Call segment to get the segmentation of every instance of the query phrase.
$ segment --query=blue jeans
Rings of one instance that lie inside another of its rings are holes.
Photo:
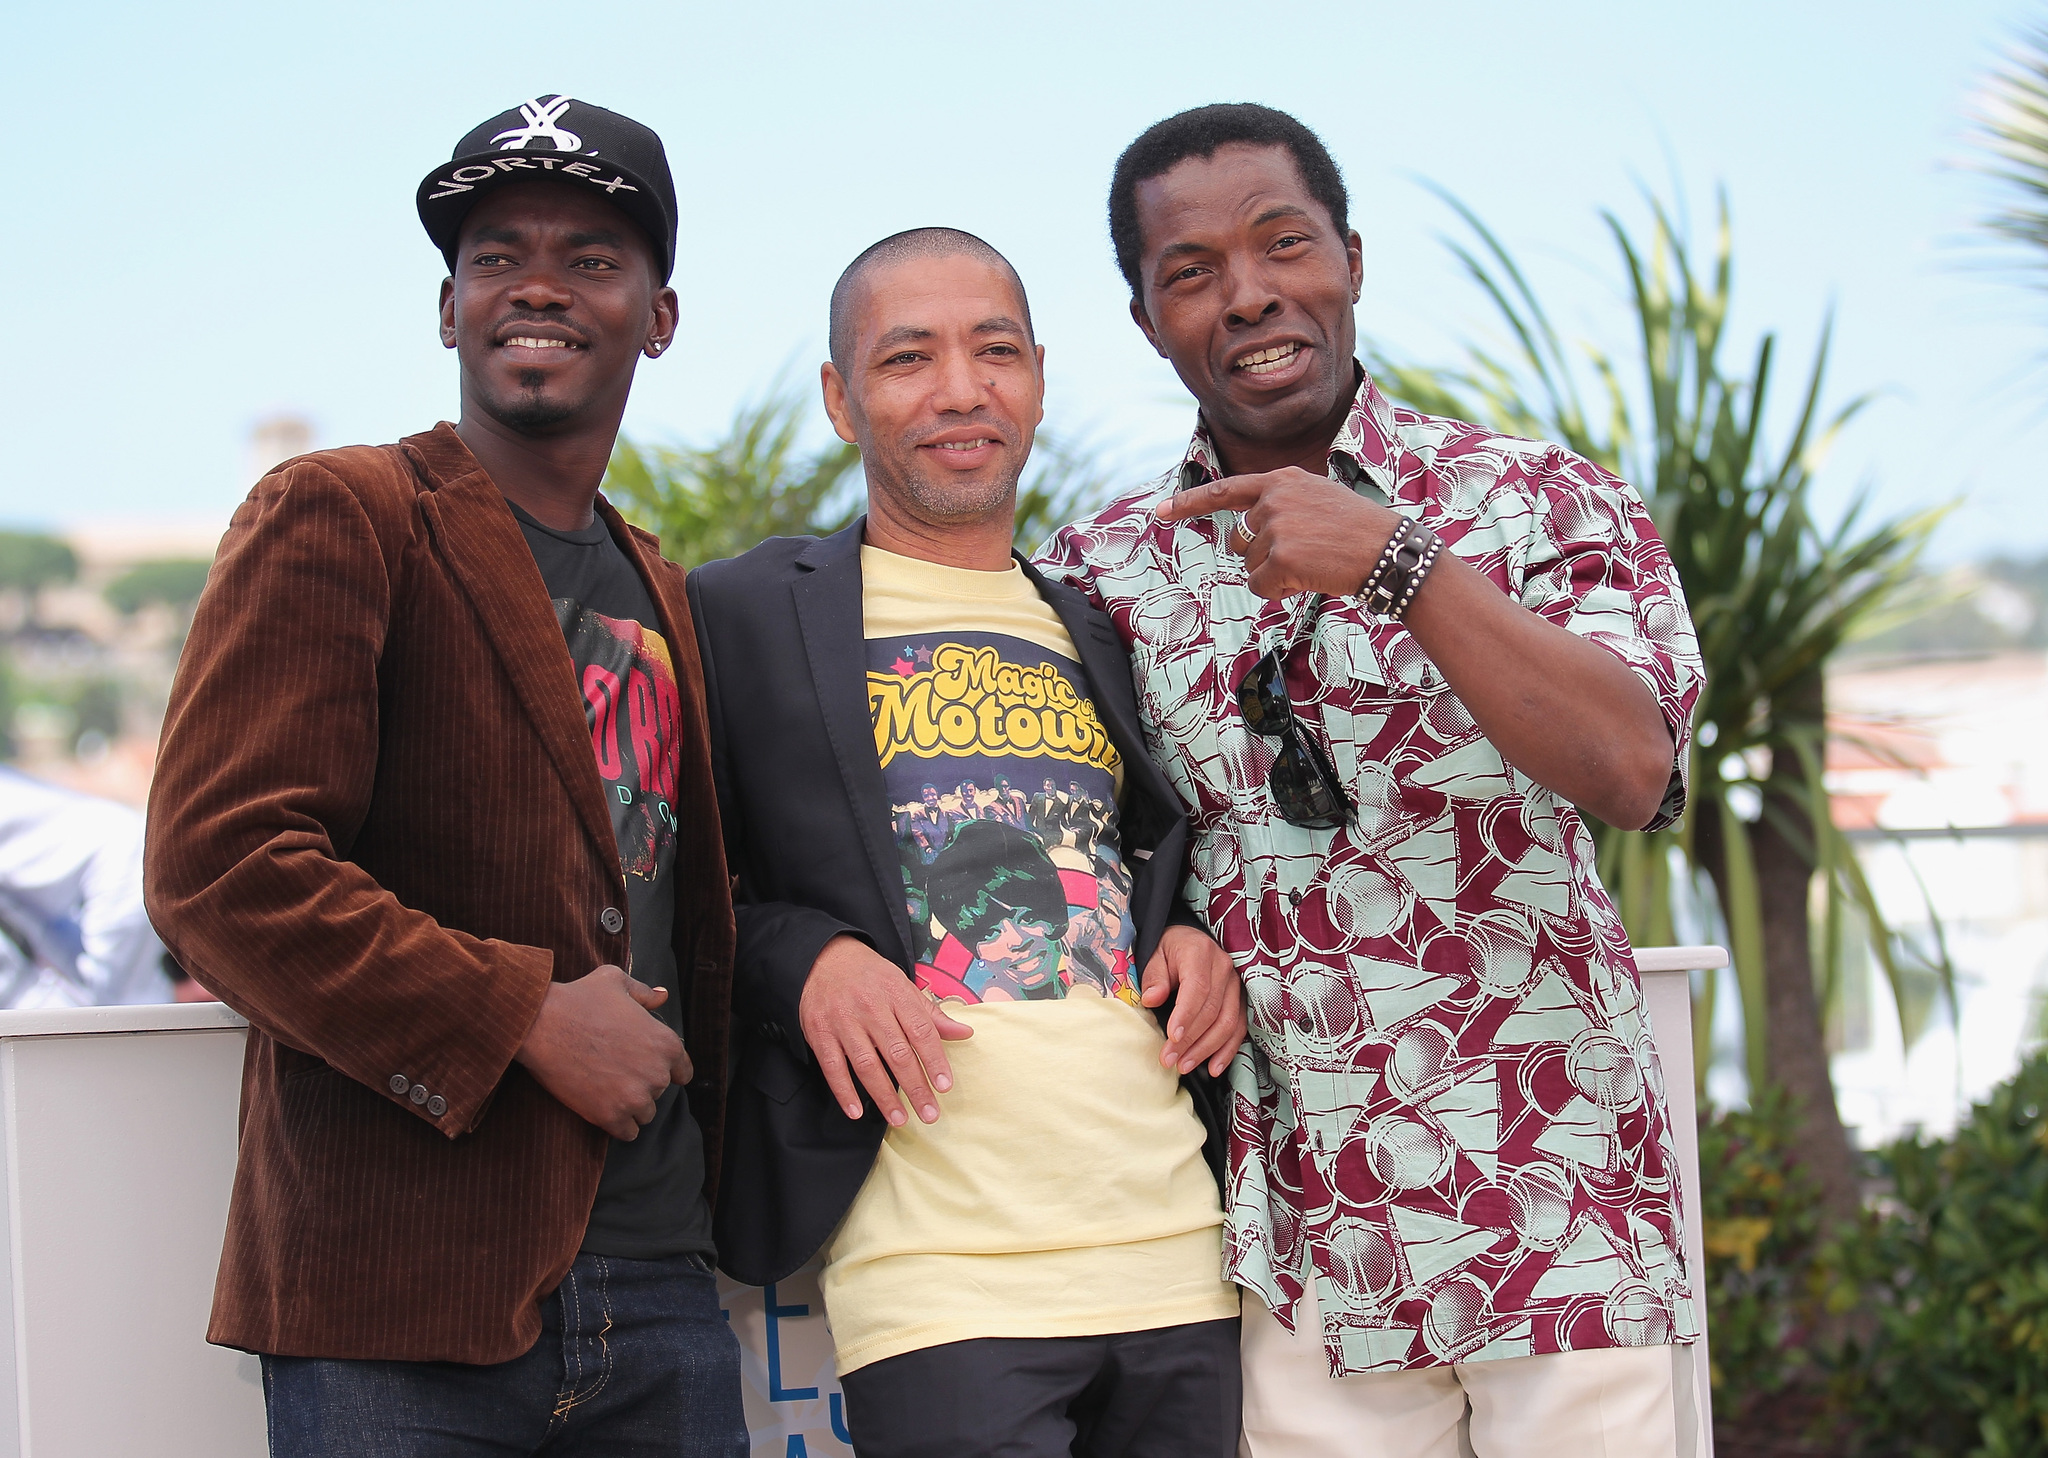
[[[737,1342],[721,1312],[714,1274],[699,1256],[635,1260],[580,1254],[562,1285],[542,1303],[543,1330],[534,1347],[521,1357],[495,1365],[263,1356],[271,1458],[645,1458],[744,1458],[748,1451]]]

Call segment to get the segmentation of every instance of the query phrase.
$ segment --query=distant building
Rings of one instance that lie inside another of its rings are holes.
[[[1937,923],[1959,973],[1960,1026],[1927,977],[1909,978],[1906,1015],[1921,1026],[1911,1049],[1905,1048],[1892,995],[1873,961],[1843,989],[1833,1073],[1843,1116],[1866,1146],[1913,1128],[1945,1133],[1968,1104],[2011,1075],[2021,1057],[2048,1037],[2048,654],[2029,649],[1933,660],[1854,664],[1830,675],[1828,688],[1833,734],[1827,765],[1836,823],[1850,834],[1874,890],[1894,926],[1931,948]]]
[[[45,627],[78,629],[99,644],[153,643],[162,637],[169,621],[131,622],[110,605],[104,595],[107,586],[132,568],[146,562],[177,558],[211,560],[227,525],[225,518],[159,521],[109,519],[73,528],[60,533],[79,558],[79,575],[74,583],[44,589],[39,615]]]
[[[188,622],[189,604],[161,601],[166,582],[193,584],[204,574],[179,571],[155,574],[122,613],[108,598],[108,588],[138,567],[153,563],[209,563],[229,522],[224,512],[216,517],[177,519],[102,516],[60,533],[79,559],[76,581],[43,589],[37,600],[37,632],[13,633],[14,624],[0,622],[20,692],[11,725],[18,761],[49,781],[137,807],[144,801],[153,764],[156,729]],[[262,419],[251,428],[240,491],[280,462],[313,449],[313,428],[302,416],[282,414]],[[75,706],[85,690],[116,697],[118,729],[95,727],[81,735]]]
[[[42,619],[50,628],[79,630],[99,644],[154,647],[171,626],[168,616],[151,615],[143,622],[126,620],[102,596],[108,584],[141,563],[171,559],[211,560],[228,523],[224,518],[160,519],[136,518],[97,519],[60,533],[78,555],[81,568],[76,583],[45,590],[41,602]],[[314,430],[308,419],[288,412],[262,418],[249,429],[243,486],[250,485],[279,463],[314,449]]]
[[[289,413],[271,416],[259,421],[252,429],[249,443],[248,480],[252,483],[279,463],[307,453],[313,449],[313,428],[308,419]]]

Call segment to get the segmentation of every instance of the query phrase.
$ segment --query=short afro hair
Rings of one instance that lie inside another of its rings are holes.
[[[1326,210],[1340,236],[1348,231],[1348,195],[1338,166],[1318,136],[1290,114],[1256,103],[1219,103],[1187,110],[1152,125],[1125,149],[1114,167],[1108,202],[1109,227],[1117,262],[1135,298],[1142,299],[1140,268],[1144,243],[1137,215],[1136,190],[1140,183],[1159,177],[1190,157],[1210,158],[1223,146],[1234,144],[1284,148],[1291,156],[1304,187]]]
[[[1002,822],[975,820],[961,825],[928,870],[927,887],[930,914],[971,949],[993,937],[1004,919],[1043,925],[1055,939],[1064,939],[1069,927],[1069,909],[1064,881],[1037,837]]]
[[[843,376],[848,372],[853,341],[852,301],[860,281],[871,269],[915,258],[967,256],[986,261],[1008,275],[1017,291],[1026,333],[1035,343],[1028,299],[1021,277],[1004,255],[977,235],[947,227],[924,227],[896,233],[869,246],[848,265],[835,285],[830,302],[828,334],[830,359]]]

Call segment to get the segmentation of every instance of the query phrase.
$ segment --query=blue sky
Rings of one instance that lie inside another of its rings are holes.
[[[1823,477],[1833,504],[1867,482],[1888,510],[1966,495],[1941,544],[1944,556],[2048,548],[2048,520],[2037,506],[2048,431],[2048,300],[1988,271],[1971,230],[1989,194],[1965,169],[1966,110],[1983,69],[2031,12],[2021,3],[1434,3],[937,5],[456,4],[367,0],[346,6],[38,6],[14,11],[0,68],[9,101],[12,168],[4,247],[18,341],[0,364],[9,448],[0,471],[0,521],[59,525],[112,518],[222,521],[246,490],[245,436],[255,419],[281,409],[309,415],[323,444],[392,439],[456,411],[454,365],[436,341],[432,306],[443,268],[412,214],[413,187],[468,127],[532,94],[561,91],[638,116],[665,136],[682,198],[679,347],[642,371],[626,428],[643,438],[704,440],[784,371],[813,380],[831,282],[855,251],[898,228],[938,222],[977,231],[1013,257],[1029,285],[1050,379],[1049,425],[1088,439],[1135,478],[1169,464],[1193,419],[1187,396],[1129,323],[1102,222],[1104,185],[1119,148],[1159,116],[1209,100],[1254,99],[1292,110],[1322,134],[1346,172],[1369,266],[1359,323],[1406,358],[1445,360],[1492,325],[1440,241],[1454,220],[1417,180],[1431,179],[1474,205],[1524,258],[1569,334],[1625,350],[1630,341],[1600,207],[1640,222],[1639,182],[1669,190],[1674,168],[1702,225],[1723,182],[1736,210],[1738,349],[1772,327],[1797,365],[1831,304],[1838,315],[1831,398],[1881,391]]]

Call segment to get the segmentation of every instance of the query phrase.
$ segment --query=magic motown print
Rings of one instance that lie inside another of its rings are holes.
[[[1131,880],[1120,855],[1114,785],[1119,758],[1083,688],[1078,664],[1025,640],[992,633],[947,632],[925,636],[868,640],[868,695],[876,749],[888,792],[917,961],[916,983],[934,996],[978,1002],[1053,1000],[1079,993],[1139,1001],[1130,968],[1134,930],[1129,907]]]
[[[577,676],[599,774],[604,783],[622,868],[628,876],[651,881],[675,844],[675,780],[678,770],[680,698],[669,647],[662,635],[632,620],[614,619],[565,598],[553,601]]]

